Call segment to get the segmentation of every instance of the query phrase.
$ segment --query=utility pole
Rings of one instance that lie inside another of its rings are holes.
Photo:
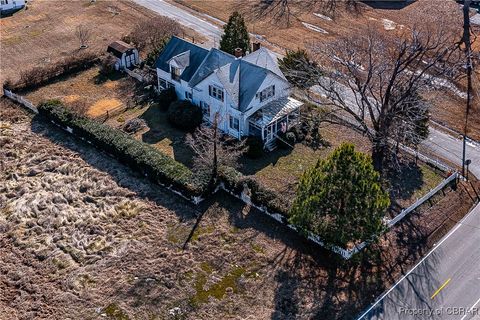
[[[468,122],[468,118],[471,106],[472,96],[472,68],[473,70],[472,61],[471,49],[470,26],[470,8],[471,0],[465,0],[463,8],[463,15],[464,21],[462,42],[463,42],[465,46],[467,79],[467,101],[464,126],[463,141],[462,169],[462,176],[466,177],[465,176],[466,156],[466,145]]]

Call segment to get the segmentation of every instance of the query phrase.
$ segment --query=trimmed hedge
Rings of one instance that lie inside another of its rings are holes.
[[[199,196],[203,194],[205,186],[196,182],[193,172],[185,166],[147,144],[136,140],[121,131],[87,118],[76,115],[64,108],[61,102],[57,100],[52,100],[38,105],[39,113],[65,129],[70,130],[76,135],[90,142],[100,149],[106,152],[133,169],[147,176],[151,181],[172,186],[177,191],[188,197]],[[250,189],[252,202],[259,206],[263,206],[270,212],[277,212],[288,218],[289,204],[274,191],[269,189],[262,185],[252,176],[246,176],[231,167],[221,167],[219,171],[219,177],[227,189],[238,195],[240,195],[246,185]]]
[[[90,119],[83,117],[77,116],[63,107],[60,101],[53,100],[41,104],[38,108],[40,114],[48,118],[65,129],[70,128],[74,134],[83,138],[116,158],[133,169],[145,175],[153,182],[170,185],[176,190],[189,197],[201,195],[203,187],[193,182],[193,173],[186,166],[163,154],[151,146],[137,140],[122,132]]]
[[[227,189],[238,195],[240,195],[244,188],[244,185],[248,187],[251,193],[250,198],[254,204],[259,206],[263,206],[271,213],[278,213],[287,218],[289,215],[289,203],[283,198],[276,195],[278,193],[262,185],[252,176],[245,176],[233,168],[229,167],[222,167],[219,171],[220,179],[224,184]],[[284,222],[287,222],[286,218]]]

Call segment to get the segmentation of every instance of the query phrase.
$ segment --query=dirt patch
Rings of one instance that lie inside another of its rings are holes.
[[[115,98],[107,98],[105,99],[101,99],[94,103],[88,110],[88,115],[94,117],[100,116],[101,115],[110,110],[116,109],[122,105],[121,101]]]

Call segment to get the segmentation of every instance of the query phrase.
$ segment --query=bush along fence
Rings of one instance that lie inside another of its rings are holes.
[[[11,91],[21,92],[33,89],[51,82],[59,78],[59,77],[75,73],[90,68],[100,61],[96,53],[90,52],[84,52],[84,53],[68,57],[54,64],[43,66],[34,67],[34,68],[20,72],[20,78],[17,82],[12,82],[8,80],[3,84],[3,87]]]
[[[38,108],[38,112],[63,129],[89,143],[143,175],[153,182],[165,187],[195,204],[200,204],[206,186],[196,181],[193,173],[190,169],[149,145],[139,141],[118,130],[88,118],[76,116],[62,106],[60,101],[51,101],[41,104]],[[245,176],[233,168],[223,166],[219,171],[220,184],[216,190],[223,190],[245,203],[254,207],[294,231],[299,232],[296,226],[288,223],[289,206],[286,200],[251,177]],[[455,172],[424,196],[391,220],[386,222],[386,229],[390,228],[433,196],[438,192],[451,183],[455,183],[458,173]],[[351,249],[342,248],[324,243],[319,236],[312,233],[298,233],[318,245],[337,254],[348,260],[354,255],[369,245],[370,240],[358,243]]]

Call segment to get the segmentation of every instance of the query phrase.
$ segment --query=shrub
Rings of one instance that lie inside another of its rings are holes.
[[[116,58],[109,54],[110,55],[106,55],[101,61],[99,69],[99,73],[104,76],[107,77],[114,73],[115,72],[115,68]]]
[[[169,109],[170,104],[178,99],[177,95],[176,94],[175,88],[172,87],[161,91],[160,92],[158,96],[158,102],[160,106],[161,109],[165,111]]]
[[[202,117],[203,117],[201,109],[197,106],[188,101],[177,100],[170,104],[168,111],[168,119],[171,124],[176,127],[183,130],[193,132],[202,122]]]
[[[64,128],[70,128],[74,134],[83,138],[102,150],[110,154],[120,161],[149,178],[152,182],[171,185],[173,189],[179,191],[188,196],[199,195],[202,191],[201,187],[193,183],[193,173],[186,167],[168,156],[163,154],[151,146],[139,141],[120,131],[87,118],[78,116],[63,107],[58,100],[42,103],[38,108],[40,114],[45,116]]]
[[[145,120],[143,119],[135,118],[125,122],[127,123],[123,126],[123,130],[128,133],[135,133],[144,128],[147,127],[147,124]]]
[[[247,139],[247,144],[248,148],[247,155],[250,158],[255,159],[259,158],[264,155],[264,144],[261,138],[253,136],[249,136]]]

